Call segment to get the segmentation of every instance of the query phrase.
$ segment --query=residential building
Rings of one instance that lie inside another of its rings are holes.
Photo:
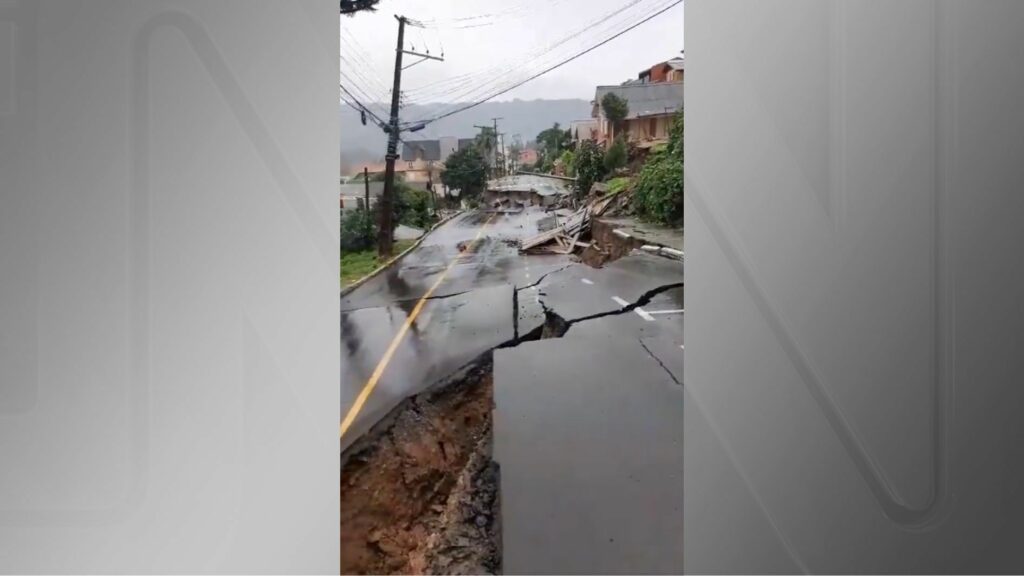
[[[592,113],[598,124],[598,142],[603,143],[615,137],[613,126],[606,116],[600,103],[606,94],[614,93],[628,102],[628,114],[622,123],[621,129],[630,142],[645,143],[667,140],[670,127],[676,112],[683,108],[683,82],[662,82],[645,84],[632,84],[624,86],[599,86],[596,90]]]
[[[395,173],[409,186],[426,190],[429,186],[441,186],[441,174],[444,170],[444,163],[453,152],[473,146],[476,141],[472,138],[443,137],[438,139],[402,141],[400,157],[395,161]],[[361,176],[364,166],[371,175],[385,173],[386,165],[383,161],[359,166],[352,166],[353,177]]]
[[[429,184],[439,184],[441,180],[441,174],[444,170],[444,163],[434,160],[415,160],[411,161],[397,160],[395,166],[396,174],[400,174],[403,181],[410,186],[426,190]]]
[[[402,141],[401,161],[405,162],[412,161],[441,161],[441,146],[439,140],[419,140],[415,141]]]
[[[579,142],[586,140],[598,141],[600,133],[600,124],[598,120],[594,118],[589,119],[575,120],[570,123],[570,131],[574,141]]]
[[[539,157],[537,150],[530,148],[520,150],[515,163],[519,166],[533,166],[537,164]]]
[[[642,83],[682,82],[684,71],[684,59],[681,57],[677,57],[660,63],[640,72],[637,79]]]
[[[460,139],[455,137],[443,137],[438,140],[440,149],[440,153],[439,162],[445,162],[451,154],[459,150],[459,145]]]
[[[400,158],[395,160],[395,173],[406,183],[413,187],[427,189],[427,183],[440,184],[440,175],[444,169],[444,164],[438,161],[418,159],[406,160]],[[376,175],[384,174],[387,165],[382,162],[364,165],[372,179]],[[360,179],[363,171],[361,166],[353,176]],[[361,183],[361,179],[357,181]]]
[[[354,182],[344,183],[340,185],[340,201],[341,209],[346,211],[355,209],[365,202],[366,190],[366,184],[361,182]],[[371,207],[376,204],[377,200],[382,193],[384,184],[382,181],[369,182],[369,189],[370,203]]]
[[[684,58],[677,57],[654,65],[640,72],[637,78],[618,85],[597,87],[592,105],[592,116],[598,125],[596,141],[603,144],[615,137],[614,128],[606,117],[601,102],[607,93],[614,93],[627,101],[629,112],[620,129],[630,141],[644,148],[667,139],[675,113],[683,108],[683,94]]]
[[[401,161],[426,161],[445,162],[452,153],[474,146],[476,141],[472,138],[441,137],[440,139],[407,141],[402,142]]]

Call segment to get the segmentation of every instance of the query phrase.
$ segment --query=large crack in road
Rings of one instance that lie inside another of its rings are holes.
[[[682,282],[662,285],[643,293],[635,302],[617,309],[568,321],[538,298],[544,312],[544,323],[525,334],[519,334],[519,289],[512,290],[514,338],[485,352],[425,391],[404,400],[341,455],[341,573],[362,574],[422,573],[427,574],[498,574],[501,570],[499,468],[492,458],[493,428],[493,351],[517,346],[524,342],[563,337],[573,326],[587,321],[628,313],[650,302],[657,294],[682,286]]]

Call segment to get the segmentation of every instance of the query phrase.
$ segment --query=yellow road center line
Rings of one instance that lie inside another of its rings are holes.
[[[435,282],[419,300],[388,347],[379,363],[359,394],[340,425],[340,436],[343,436],[353,423],[379,381],[405,336],[422,311],[427,302],[457,263],[476,246],[485,230],[496,215],[492,215],[482,226],[472,242],[463,253],[454,258]]]

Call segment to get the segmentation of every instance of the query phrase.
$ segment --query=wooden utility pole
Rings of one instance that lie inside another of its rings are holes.
[[[404,50],[404,36],[405,26],[409,21],[406,17],[396,15],[399,24],[396,51],[390,115],[389,123],[385,130],[389,135],[386,160],[384,188],[379,201],[380,211],[378,238],[378,256],[383,257],[391,257],[393,245],[393,225],[392,221],[395,189],[395,162],[398,158],[397,149],[399,138],[399,109],[401,101],[401,78],[403,54],[407,53],[422,58],[409,66],[429,59],[443,61],[443,57]],[[408,128],[409,131],[416,131],[423,128],[423,122],[417,126]]]
[[[503,118],[492,118],[493,122],[493,126],[495,142],[495,147],[497,150],[498,144],[498,120],[503,120]],[[503,140],[502,142],[501,150],[502,164],[503,164],[501,172],[502,176],[506,175],[504,167],[504,151]]]
[[[370,195],[368,175],[368,167],[364,167],[364,182],[365,198],[365,202],[364,206],[367,213],[369,213],[370,205]]]
[[[500,140],[500,144],[502,163],[502,175],[507,176],[509,172],[509,166],[508,159],[506,155],[504,143],[504,132],[498,135]]]
[[[402,59],[404,51],[404,35],[406,20],[403,16],[395,16],[399,23],[392,93],[392,98],[388,130],[389,135],[386,159],[384,188],[379,202],[380,210],[378,237],[378,254],[381,258],[392,256],[392,236],[393,230],[392,217],[394,192],[395,162],[397,158],[397,148],[399,132],[399,112]]]

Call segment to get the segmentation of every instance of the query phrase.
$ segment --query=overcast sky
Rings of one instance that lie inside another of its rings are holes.
[[[440,55],[443,48],[445,62],[427,60],[403,72],[402,90],[412,102],[478,100],[584,50],[671,4],[670,0],[414,0],[381,0],[377,13],[360,13],[353,17],[341,17],[341,83],[352,90],[361,101],[371,98],[387,102],[392,78],[397,30],[396,13],[426,23],[426,28],[406,26],[406,49]],[[597,84],[618,84],[654,64],[679,55],[683,47],[683,4],[678,4],[664,13],[583,56],[495,99],[577,98],[592,99]],[[404,65],[418,59],[406,54]]]

